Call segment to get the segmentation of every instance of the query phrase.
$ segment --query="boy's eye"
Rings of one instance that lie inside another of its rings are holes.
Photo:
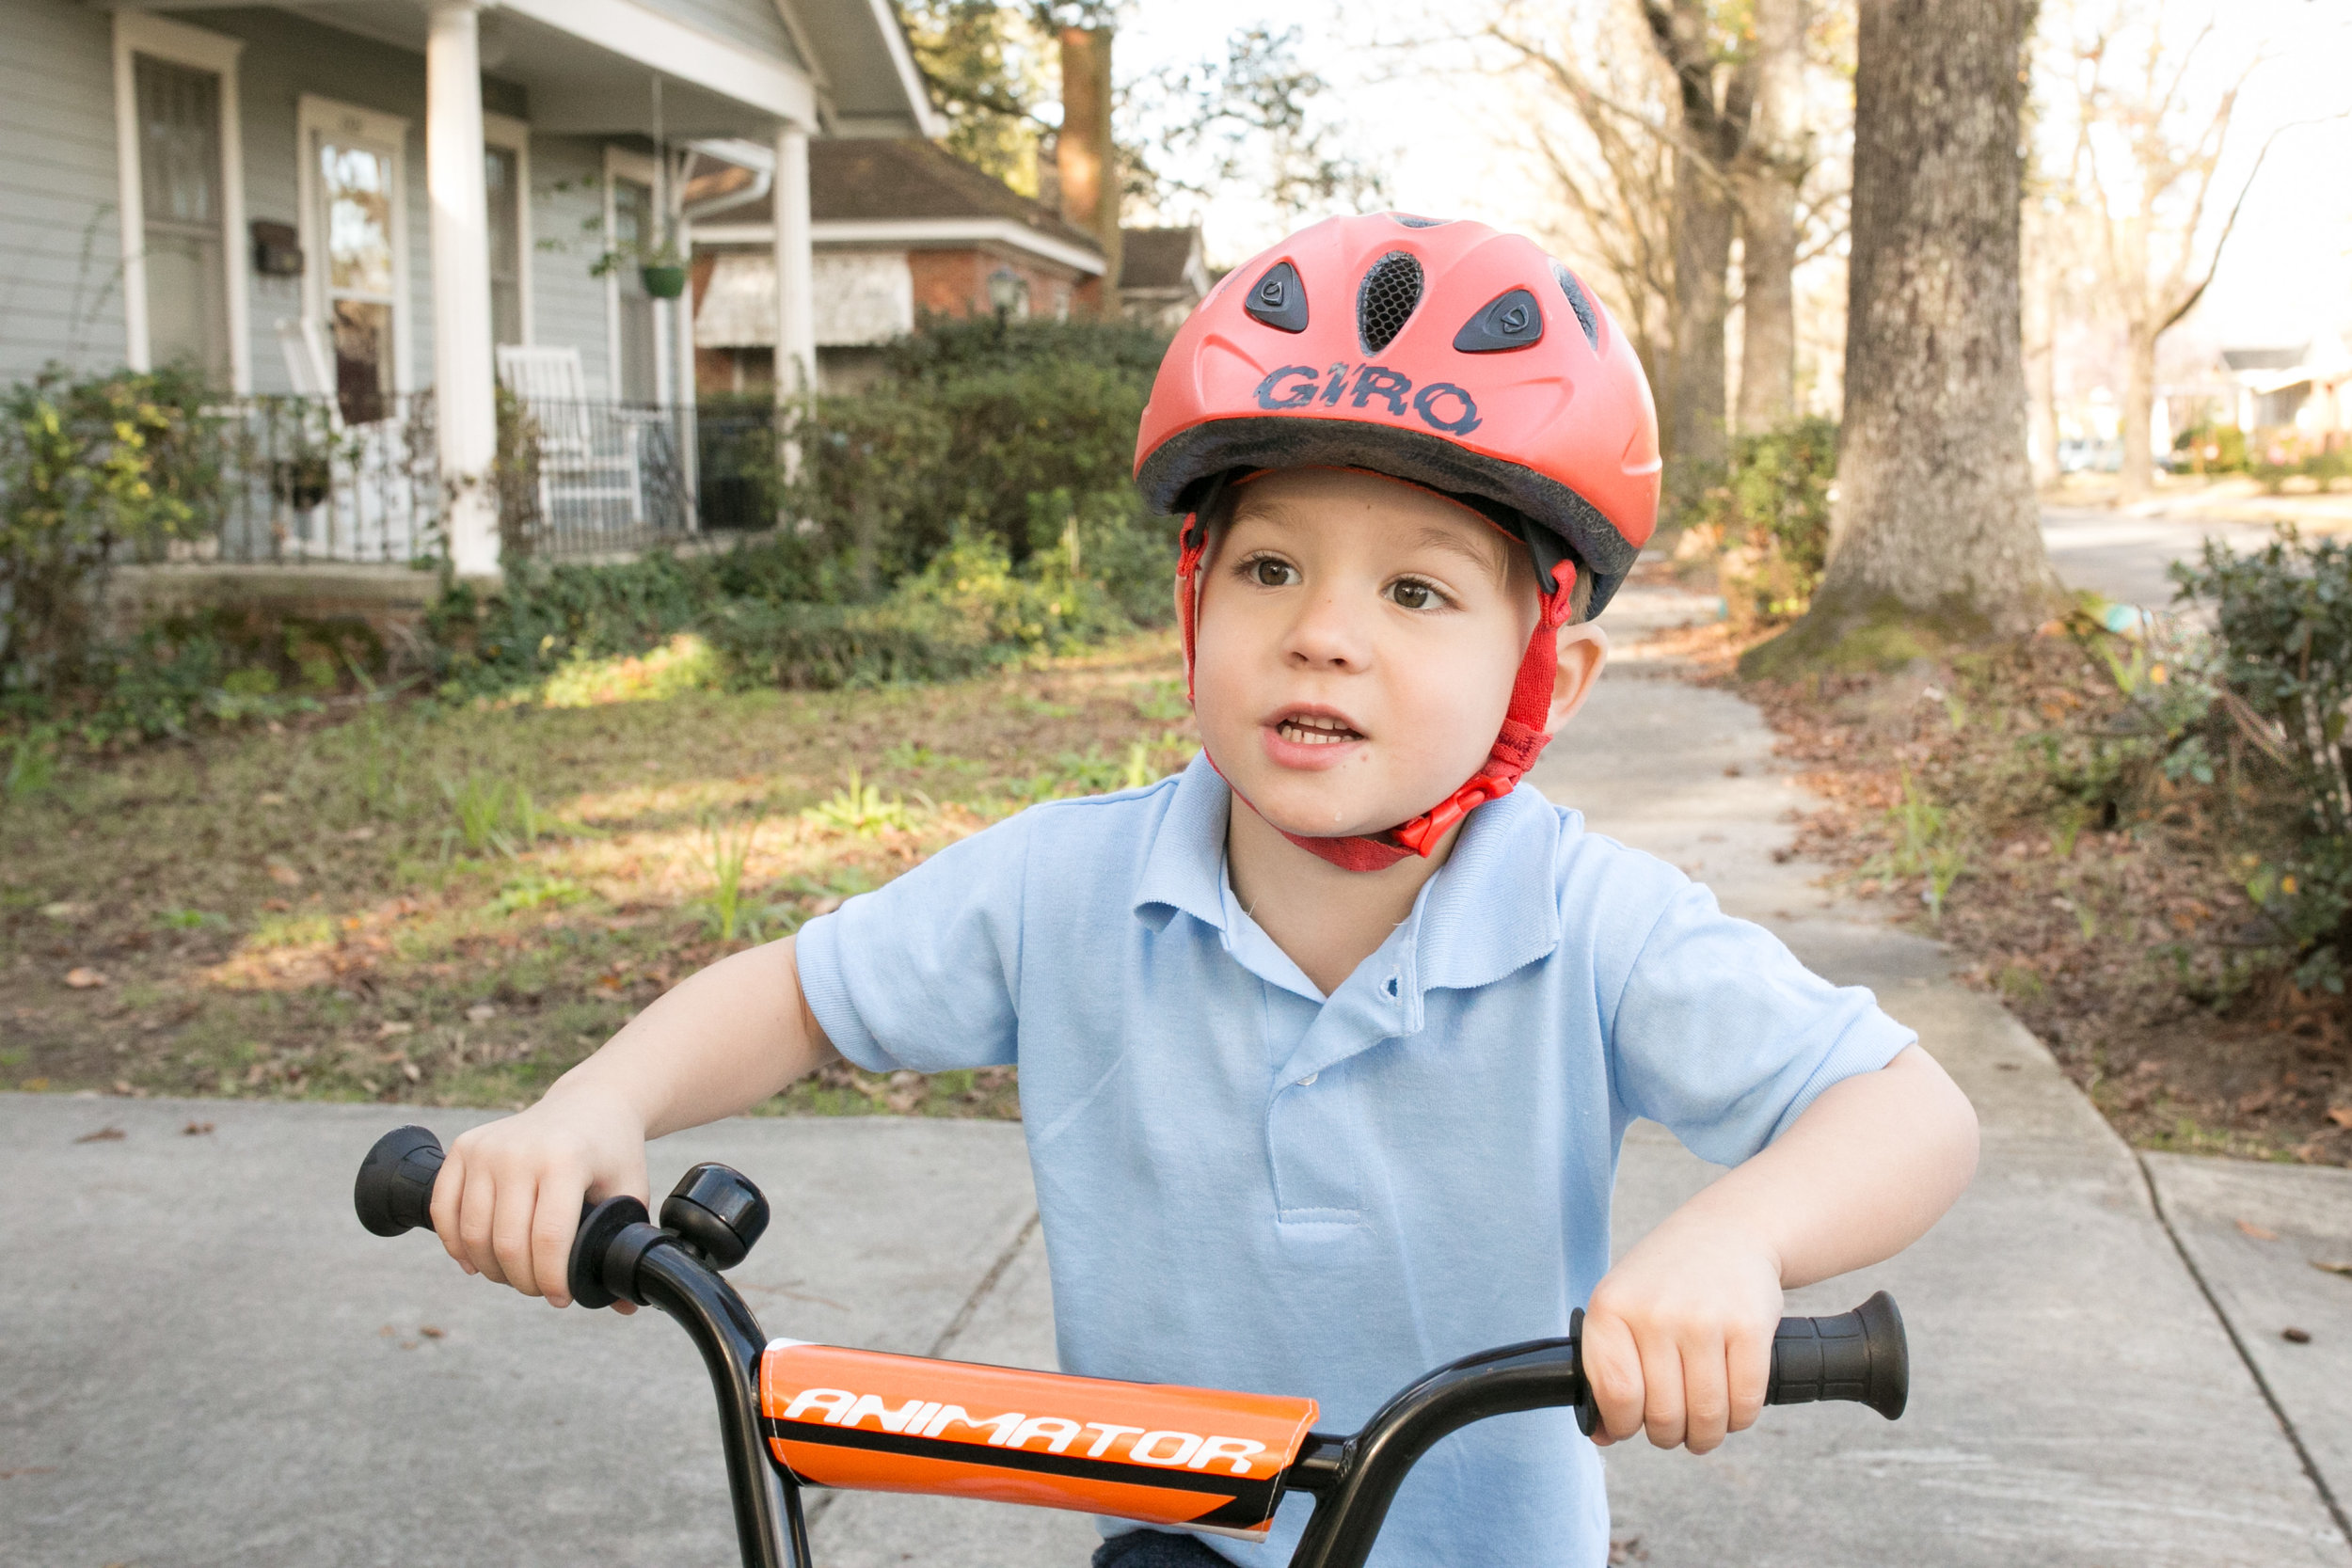
[[[1430,584],[1406,578],[1392,584],[1390,590],[1391,599],[1401,607],[1410,610],[1421,610],[1429,608],[1438,601],[1437,593]]]
[[[1246,570],[1249,579],[1261,586],[1273,587],[1289,586],[1297,580],[1296,570],[1288,563],[1271,557],[1263,557],[1248,563]]]

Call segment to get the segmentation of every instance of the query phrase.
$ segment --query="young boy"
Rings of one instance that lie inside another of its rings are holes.
[[[1186,323],[1162,366],[1138,445],[1139,482],[1158,508],[1185,514],[1177,603],[1204,751],[1184,774],[1139,791],[1040,806],[987,830],[784,941],[725,959],[672,990],[524,1113],[457,1138],[434,1198],[436,1228],[460,1264],[563,1306],[564,1259],[582,1194],[647,1193],[645,1140],[743,1110],[838,1053],[873,1071],[1016,1063],[1066,1371],[1316,1397],[1328,1430],[1352,1430],[1411,1377],[1470,1351],[1564,1334],[1576,1306],[1604,1432],[1588,1444],[1565,1409],[1488,1420],[1450,1438],[1415,1470],[1388,1518],[1375,1561],[1434,1568],[1604,1562],[1608,1518],[1596,1446],[1633,1436],[1705,1453],[1758,1416],[1783,1291],[1885,1258],[1923,1233],[1973,1174],[1976,1121],[1958,1089],[1864,990],[1833,989],[1669,865],[1595,835],[1517,781],[1593,686],[1606,643],[1589,624],[1652,530],[1658,482],[1654,412],[1631,348],[1569,274],[1515,235],[1384,214],[1323,222],[1234,272]],[[1645,1115],[1730,1171],[1609,1267],[1610,1193],[1623,1128]],[[1285,1563],[1307,1512],[1295,1500],[1256,1545],[1105,1525],[1104,1567]]]

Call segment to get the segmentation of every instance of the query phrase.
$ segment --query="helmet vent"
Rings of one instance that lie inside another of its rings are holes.
[[[1401,214],[1391,214],[1392,220],[1406,228],[1421,229],[1432,228],[1447,224],[1453,220]]]
[[[1420,262],[1408,253],[1397,251],[1385,256],[1365,274],[1359,294],[1359,332],[1366,354],[1378,354],[1393,341],[1415,309],[1422,292],[1423,273]]]
[[[1554,261],[1553,272],[1591,346],[1597,351],[1599,334],[1597,309],[1580,283],[1565,266]]]

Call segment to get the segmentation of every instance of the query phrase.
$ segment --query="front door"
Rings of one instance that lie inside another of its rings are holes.
[[[333,343],[335,392],[345,422],[363,423],[383,418],[394,385],[399,273],[394,218],[398,147],[324,127],[314,132],[314,161],[324,248],[323,276],[326,325]]]

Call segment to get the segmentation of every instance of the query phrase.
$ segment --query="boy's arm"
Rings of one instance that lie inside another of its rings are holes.
[[[801,991],[793,938],[731,956],[691,976],[636,1016],[601,1049],[563,1076],[534,1106],[516,1116],[472,1129],[454,1139],[434,1191],[432,1217],[444,1246],[462,1267],[563,1307],[569,1304],[565,1266],[583,1196],[628,1194],[651,1203],[644,1148],[648,1139],[742,1112],[836,1055]]]
[[[1979,1132],[1972,1106],[1937,1063],[1915,1044],[1881,1069],[1846,1078],[1822,1093],[1779,1138],[1688,1201],[1627,1253],[1594,1291],[1583,1325],[1582,1358],[1603,1422],[1597,1443],[1620,1441],[1645,1428],[1653,1444],[1705,1452],[1756,1419],[1762,1407],[1783,1290],[1836,1275],[1894,1255],[1924,1233],[1962,1194],[1975,1172]]]

